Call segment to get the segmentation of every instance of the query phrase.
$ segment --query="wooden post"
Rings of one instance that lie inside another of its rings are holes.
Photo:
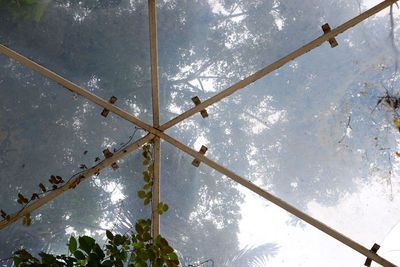
[[[160,233],[160,216],[158,212],[158,205],[160,201],[160,138],[155,136],[154,141],[154,164],[153,183],[153,187],[152,216],[153,238],[155,239]]]
[[[158,129],[159,126],[159,97],[158,74],[158,65],[157,42],[157,35],[156,12],[156,0],[148,0],[148,8],[149,24],[150,46],[151,73],[152,89],[152,95],[153,117],[153,126]]]
[[[149,31],[150,39],[150,51],[151,69],[152,91],[153,126],[155,128],[159,128],[159,97],[158,74],[158,66],[157,43],[157,34],[156,11],[156,0],[148,0]],[[160,201],[160,138],[156,137],[154,140],[154,165],[153,172],[152,215],[152,224],[153,236],[154,240],[160,233],[160,222],[158,210],[158,204]]]

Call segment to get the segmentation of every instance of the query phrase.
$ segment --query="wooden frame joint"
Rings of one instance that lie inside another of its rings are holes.
[[[204,155],[208,149],[206,146],[202,145],[202,146],[199,152],[200,154]],[[200,160],[196,159],[195,158],[192,162],[192,165],[196,167],[199,167],[200,163]]]
[[[200,104],[201,104],[201,102],[198,96],[196,96],[192,98],[192,100],[196,106]],[[208,117],[208,113],[207,113],[206,109],[204,109],[200,111],[201,116],[204,118]]]
[[[107,117],[110,111],[111,110],[109,110],[105,108],[104,108],[101,114],[103,117]],[[117,100],[118,99],[114,96],[112,96],[109,101],[109,103],[114,104]]]
[[[325,24],[321,26],[323,27],[321,27],[324,33],[325,34],[329,33],[331,30],[331,29],[328,23]],[[329,39],[328,40],[328,41],[332,48],[336,47],[337,45],[338,47],[338,43],[335,38],[331,38]]]
[[[381,246],[375,243],[371,249],[369,250],[372,252],[376,254],[380,247]],[[365,266],[370,267],[372,262],[372,259],[368,258],[367,258],[364,264]]]
[[[107,149],[103,150],[103,155],[104,155],[106,159],[112,157],[113,155],[113,153],[108,150],[110,149]],[[111,164],[111,167],[115,170],[117,170],[119,167],[117,163],[115,162]]]

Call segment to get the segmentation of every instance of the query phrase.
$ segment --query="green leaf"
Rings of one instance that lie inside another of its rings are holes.
[[[108,230],[106,230],[106,235],[109,240],[113,240],[114,237],[112,233]]]
[[[95,244],[95,240],[93,238],[86,236],[82,236],[80,237],[79,238],[79,248],[83,250],[88,254],[90,253],[92,249]]]
[[[105,255],[103,251],[98,244],[94,244],[96,245],[94,246],[93,250],[97,255],[100,260],[103,260],[105,256]]]
[[[73,253],[75,257],[79,260],[85,260],[86,258],[82,251],[78,250],[77,250]]]
[[[15,266],[19,266],[22,261],[22,259],[18,256],[13,256],[13,261]]]
[[[86,266],[98,266],[100,262],[100,256],[95,253],[90,253],[88,256],[88,265]]]
[[[54,256],[43,252],[39,253],[39,255],[42,259],[42,263],[47,265],[50,266],[57,266],[57,262],[58,262]]]
[[[144,200],[144,204],[145,206],[149,204],[150,202],[150,198],[147,198]]]
[[[140,236],[142,234],[144,230],[142,226],[140,224],[136,224],[135,227],[135,229]]]
[[[124,262],[126,262],[128,258],[128,254],[127,251],[123,251],[121,255],[121,260]]]
[[[149,182],[147,185],[146,183],[143,187],[144,190],[146,190],[150,188],[151,186],[151,185]]]
[[[167,255],[169,259],[174,260],[178,260],[178,258],[176,254],[174,253],[170,253]]]
[[[168,211],[169,207],[167,204],[164,204],[162,208],[164,212]]]
[[[125,242],[125,238],[119,234],[117,234],[114,238],[115,245],[117,246],[121,245]]]
[[[150,160],[149,156],[148,158],[146,158],[143,162],[144,167],[145,166],[149,164]]]
[[[73,253],[76,251],[77,247],[77,243],[76,239],[72,236],[71,235],[68,246],[70,252]]]
[[[151,175],[147,172],[143,172],[144,177],[144,181],[147,182],[149,182],[151,178]]]
[[[157,235],[156,239],[156,243],[160,243],[162,237],[160,236],[162,235]]]
[[[167,260],[167,263],[171,264],[169,265],[167,266],[178,266],[179,264],[179,260]]]
[[[111,260],[107,260],[103,262],[102,265],[102,266],[111,267],[113,266],[113,262]]]
[[[144,198],[146,197],[146,193],[143,191],[138,191],[137,193],[139,198],[143,199]]]
[[[153,164],[148,167],[148,171],[151,173],[153,173],[154,169],[154,165]]]
[[[151,235],[147,232],[145,234],[144,232],[143,238],[145,242],[148,241],[152,239]]]

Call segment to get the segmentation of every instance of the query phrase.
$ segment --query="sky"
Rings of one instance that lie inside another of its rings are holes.
[[[293,216],[274,205],[243,188],[241,190],[245,195],[245,201],[241,207],[242,219],[240,223],[240,232],[239,237],[240,247],[255,246],[270,242],[276,243],[279,248],[277,254],[269,258],[267,266],[363,266],[365,257],[306,223],[293,223]],[[342,195],[334,207],[315,201],[308,203],[306,213],[316,218],[370,249],[375,241],[382,246],[378,253],[394,263],[400,264],[400,222],[400,197],[390,193],[400,191],[399,183],[389,190],[386,184],[379,183],[377,177],[365,182],[359,179],[355,193]],[[364,0],[362,4],[362,10],[370,8],[382,1],[372,0]],[[386,9],[378,14],[377,17],[384,17],[388,15],[390,9]],[[400,13],[395,10],[395,17],[399,17]],[[393,177],[393,180],[398,181],[400,177]]]

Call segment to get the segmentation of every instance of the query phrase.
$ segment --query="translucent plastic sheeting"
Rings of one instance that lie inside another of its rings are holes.
[[[66,181],[75,174],[98,163],[104,159],[102,151],[107,148],[112,152],[133,142],[145,134],[145,131],[135,129],[134,125],[109,113],[107,118],[101,117],[102,108],[89,102],[81,97],[77,97],[64,88],[0,54],[0,180],[2,185],[0,189],[0,209],[11,215],[22,207],[17,202],[19,192],[29,200],[33,193],[41,193],[40,182],[49,189],[53,186],[48,181],[51,175],[59,175]],[[32,223],[30,227],[23,226],[20,220],[13,225],[0,231],[0,258],[8,258],[12,252],[22,246],[35,252],[42,250],[66,253],[65,246],[69,234],[93,234],[97,238],[104,236],[103,229],[109,229],[118,221],[119,228],[128,227],[127,220],[132,221],[137,215],[150,216],[150,209],[139,210],[143,205],[132,192],[138,187],[138,178],[141,174],[136,158],[142,156],[137,152],[119,161],[120,169],[114,172],[110,166],[102,171],[99,176],[79,184],[76,189],[68,191],[31,214]]]
[[[389,22],[388,17],[376,17],[337,37],[339,46],[333,49],[327,43],[303,56],[223,101],[208,108],[209,118],[203,119],[197,114],[166,132],[198,150],[202,144],[208,147],[207,156],[255,183],[277,196],[369,248],[375,243],[381,243],[400,219],[400,182],[398,174],[399,151],[397,143],[399,137],[398,96],[398,75],[394,73],[396,55],[391,48]],[[293,216],[293,223],[299,222]]]
[[[243,78],[270,64],[319,36],[323,33],[321,27],[325,22],[323,4],[318,1],[228,1],[211,0],[207,1],[164,1],[157,5],[159,59],[160,73],[160,105],[165,111],[160,115],[163,123],[190,108],[194,105],[190,99],[196,95],[203,100],[228,87]]]
[[[1,43],[29,58],[108,101],[112,95],[118,98],[116,105],[148,122],[152,122],[151,113],[151,90],[148,19],[147,1],[130,1],[126,0],[98,1],[85,0],[81,1],[70,0],[66,1],[47,0],[45,1],[31,1],[35,4],[17,7],[4,2],[0,4],[0,35]]]
[[[310,226],[302,223],[293,223],[290,214],[260,198],[247,190],[242,190],[236,183],[220,174],[203,164],[197,169],[191,163],[193,158],[171,146],[163,143],[161,150],[162,156],[161,169],[161,201],[168,203],[170,210],[161,216],[161,233],[177,251],[183,266],[209,261],[202,266],[212,266],[212,260],[215,266],[344,266],[351,265],[358,266],[365,261],[364,257]]]

